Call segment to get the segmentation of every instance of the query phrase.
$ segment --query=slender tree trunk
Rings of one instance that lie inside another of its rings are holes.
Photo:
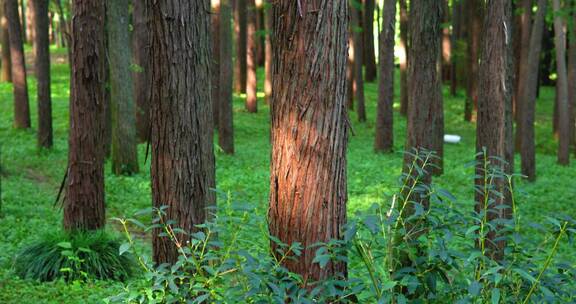
[[[408,110],[408,86],[407,75],[408,55],[409,51],[408,38],[408,9],[407,0],[399,0],[400,18],[400,40],[399,49],[400,53],[399,57],[400,67],[400,113],[405,116],[407,116]]]
[[[557,83],[558,93],[557,97],[558,115],[558,130],[559,136],[558,159],[558,163],[561,165],[569,165],[570,159],[570,120],[568,100],[568,87],[567,78],[566,55],[566,35],[564,29],[564,17],[560,14],[562,9],[560,2],[560,0],[553,0],[554,14],[555,46],[556,51]]]
[[[379,67],[380,71],[377,113],[376,122],[376,131],[374,147],[376,152],[391,152],[393,149],[393,108],[394,82],[394,50],[395,42],[396,0],[386,0],[384,3],[383,27],[379,35]]]
[[[354,95],[355,91],[354,72],[354,45],[352,37],[354,35],[349,35],[348,44],[347,70],[346,76],[347,80],[347,106],[350,111],[354,110]]]
[[[233,87],[232,70],[232,41],[231,24],[232,12],[230,0],[221,0],[220,6],[221,18],[219,38],[220,40],[220,64],[219,85],[220,89],[218,98],[219,102],[218,137],[218,141],[220,148],[227,154],[234,154],[233,112],[232,101],[232,91]]]
[[[377,68],[375,55],[374,34],[374,20],[375,0],[364,0],[363,23],[363,49],[364,53],[363,55],[365,68],[366,70],[365,77],[367,82],[373,82],[376,80],[377,72]]]
[[[25,59],[24,54],[20,19],[18,12],[18,0],[4,0],[5,15],[8,21],[9,36],[11,53],[11,61],[14,101],[14,128],[25,129],[30,128],[31,125],[27,82],[26,75]]]
[[[256,77],[258,64],[257,65],[256,26],[256,8],[254,0],[247,0],[247,51],[246,56],[247,70],[246,95],[246,100],[245,107],[248,112],[253,113],[257,113],[257,81]]]
[[[60,47],[64,47],[68,46],[69,34],[70,34],[68,28],[68,23],[65,18],[61,0],[54,0],[55,3],[58,11],[59,24],[60,34]]]
[[[139,171],[137,158],[136,118],[135,114],[136,110],[134,103],[134,94],[132,77],[130,69],[131,57],[131,50],[128,42],[130,41],[129,32],[129,8],[130,0],[107,0],[108,42],[108,54],[110,66],[111,107],[112,137],[112,172],[117,175],[130,175]]]
[[[236,93],[246,93],[247,75],[247,20],[247,0],[235,0],[235,13],[234,17],[235,21],[236,52],[236,56],[234,80],[234,88]]]
[[[153,205],[157,208],[167,205],[165,221],[175,221],[175,226],[189,233],[199,229],[195,226],[205,222],[208,217],[207,207],[215,205],[215,196],[212,190],[215,186],[213,139],[211,91],[210,86],[211,53],[209,0],[190,1],[166,0],[146,0],[146,6],[151,22],[151,73],[152,77],[151,116],[152,131],[151,135],[152,157],[151,176]],[[156,264],[177,262],[178,250],[173,241],[166,237],[160,236],[161,229],[154,229],[153,234],[153,256]],[[184,243],[189,236],[177,234],[178,241]]]
[[[573,11],[571,18],[573,19],[571,23],[569,39],[568,58],[568,91],[569,103],[570,111],[569,109],[570,121],[570,137],[573,151],[576,157],[576,11]],[[576,3],[574,3],[572,8],[576,8]]]
[[[442,20],[444,25],[442,29],[442,70],[443,80],[450,81],[451,77],[451,71],[452,43],[450,30],[449,26],[451,19],[448,0],[443,0],[443,15]]]
[[[136,105],[136,127],[137,137],[140,142],[149,142],[150,138],[150,94],[151,86],[150,63],[151,59],[150,54],[149,28],[150,24],[145,8],[144,1],[140,0],[133,0],[133,11],[132,15],[134,27],[132,36],[133,46],[133,59],[138,68],[132,75],[134,84],[134,98]]]
[[[511,0],[488,0],[483,28],[483,36],[479,75],[478,109],[476,139],[477,162],[475,186],[483,190],[485,185],[484,181],[492,179],[485,167],[485,156],[492,166],[497,167],[505,174],[511,174],[513,166],[512,99],[513,87],[512,42],[509,38],[512,34],[512,9]],[[511,218],[510,194],[508,190],[508,180],[504,175],[493,178],[493,189],[486,188],[488,193],[476,192],[476,212],[486,211],[489,222]],[[497,239],[503,236],[495,228],[486,235],[486,254],[496,260],[503,260],[506,241]],[[501,224],[495,224],[499,229]],[[501,208],[506,205],[510,208]],[[485,148],[486,154],[482,153]]]
[[[27,0],[26,11],[26,20],[22,20],[23,24],[25,21],[26,29],[26,41],[32,44],[33,50],[35,47],[35,20],[36,18],[34,9],[32,1],[33,2],[35,0]]]
[[[263,67],[265,63],[265,37],[261,34],[266,31],[265,19],[264,10],[264,3],[263,5],[264,0],[256,0],[255,2],[256,12],[255,10],[256,16],[256,33],[257,63],[257,67]]]
[[[521,73],[521,66],[527,64],[530,48],[531,25],[532,25],[531,17],[532,13],[532,8],[533,0],[522,0],[520,8],[521,9],[520,20],[520,30],[519,57],[517,60],[517,73],[515,86],[514,103],[514,109],[516,125],[515,147],[517,151],[520,151],[521,145],[521,135],[522,119],[519,119],[522,105],[520,96],[522,88],[522,86],[526,84],[527,79],[530,75]]]
[[[26,16],[27,18],[26,9],[26,0],[16,0],[19,1],[19,11],[20,21],[19,19],[21,30],[23,43],[28,36],[27,35],[27,31],[28,29],[26,25]]]
[[[350,13],[351,15],[352,34],[354,49],[353,48],[354,66],[354,94],[357,107],[356,109],[359,122],[366,122],[366,114],[364,92],[363,65],[363,57],[362,34],[359,30],[360,20],[360,11],[352,6]]]
[[[265,11],[266,33],[265,42],[265,80],[264,84],[265,100],[266,104],[270,104],[270,102],[272,91],[272,50],[271,41],[273,36],[272,27],[273,23],[272,12],[271,8],[267,8]]]
[[[35,22],[34,21],[35,29],[35,71],[37,82],[38,126],[37,138],[39,147],[50,148],[53,143],[52,118],[51,101],[51,91],[50,84],[51,84],[50,69],[49,34],[48,1],[42,0],[33,0],[32,5],[34,6]]]
[[[105,224],[104,165],[104,154],[102,142],[104,106],[105,52],[105,2],[100,0],[73,0],[73,7],[71,53],[71,76],[70,121],[68,161],[68,174],[66,184],[66,200],[64,206],[64,228],[69,231],[74,230],[93,230],[103,228]]]
[[[451,45],[451,49],[458,49],[457,45],[461,38],[462,18],[462,2],[457,0],[452,2],[452,28]],[[456,56],[451,55],[450,72],[450,88],[452,96],[456,96],[459,82],[458,76],[457,61]]]
[[[346,222],[346,204],[347,200],[346,179],[347,114],[346,109],[346,54],[348,34],[348,1],[318,0],[301,2],[301,10],[295,0],[280,0],[273,3],[274,31],[273,51],[274,55],[273,92],[271,107],[271,119],[272,157],[271,166],[269,224],[270,233],[284,243],[291,244],[298,241],[304,248],[300,256],[284,260],[284,265],[290,271],[301,275],[305,284],[323,279],[338,277],[347,278],[347,264],[342,261],[331,261],[323,268],[313,261],[317,248],[309,248],[312,244],[343,238],[342,230]],[[276,255],[276,243],[272,242],[273,251]]]
[[[0,18],[1,33],[2,59],[1,63],[2,65],[1,80],[5,82],[12,82],[11,65],[10,47],[10,43],[8,25],[8,21],[4,13],[4,5],[0,4],[0,10],[1,14]]]
[[[468,11],[467,15],[468,25],[468,74],[469,72],[468,81],[467,97],[466,100],[464,117],[465,121],[474,121],[474,113],[477,106],[478,92],[478,78],[479,56],[479,48],[480,48],[483,17],[483,0],[466,0],[469,2],[467,6]]]
[[[211,14],[212,46],[212,68],[211,72],[212,80],[212,87],[211,94],[212,102],[213,124],[214,127],[218,127],[219,111],[219,93],[220,61],[219,54],[220,42],[219,35],[220,31],[221,15],[221,0],[211,0],[212,10]]]
[[[530,50],[526,59],[520,66],[520,75],[524,74],[528,75],[524,82],[519,83],[519,95],[521,122],[522,126],[520,130],[521,134],[521,173],[528,177],[529,182],[536,180],[535,161],[535,150],[534,127],[535,107],[537,88],[538,86],[539,62],[544,26],[547,0],[538,0],[538,10],[535,17],[530,38]]]

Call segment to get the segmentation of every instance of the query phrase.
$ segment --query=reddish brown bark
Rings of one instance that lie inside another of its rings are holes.
[[[247,64],[246,60],[247,56],[247,13],[246,9],[248,0],[235,0],[234,17],[235,25],[234,23],[236,43],[236,59],[234,69],[234,90],[238,93],[246,93],[247,73]]]
[[[520,7],[521,13],[519,16],[519,25],[518,30],[520,34],[518,46],[519,48],[516,64],[515,93],[513,97],[514,109],[516,125],[515,147],[517,151],[520,151],[521,145],[521,132],[522,120],[519,119],[522,105],[520,95],[522,90],[521,86],[525,85],[527,80],[528,75],[521,73],[521,66],[527,63],[527,59],[529,55],[531,28],[532,23],[531,19],[532,15],[532,0],[522,0]]]
[[[360,29],[361,12],[352,5],[350,10],[351,18],[351,23],[352,39],[354,47],[351,51],[353,52],[353,62],[354,98],[356,102],[356,110],[359,123],[360,122],[366,122],[366,115],[364,91],[363,64],[363,56],[362,33]]]
[[[295,0],[281,0],[273,3],[274,33],[273,47],[274,61],[273,84],[274,88],[271,106],[271,120],[272,158],[271,167],[269,221],[270,233],[286,244],[301,243],[305,248],[295,260],[285,259],[284,264],[290,271],[301,275],[306,285],[310,286],[315,281],[332,277],[347,277],[347,267],[345,261],[330,262],[323,268],[313,261],[317,248],[307,247],[318,242],[327,242],[332,239],[342,239],[342,229],[346,221],[346,147],[347,143],[346,110],[346,54],[348,34],[348,1],[316,0],[303,2],[300,11]]]
[[[256,8],[254,0],[247,0],[247,48],[246,59],[247,69],[246,98],[245,107],[248,112],[253,113],[257,113],[257,81],[256,77],[258,64],[257,65],[256,20]]]
[[[465,103],[465,110],[464,117],[465,121],[474,121],[474,114],[477,107],[478,91],[478,73],[479,61],[480,37],[482,32],[483,12],[483,0],[468,0],[467,9],[467,13],[468,49],[468,74],[467,95]]]
[[[220,64],[219,85],[220,89],[219,94],[219,111],[218,142],[221,149],[227,154],[234,154],[233,112],[232,101],[232,88],[233,84],[232,73],[232,42],[231,23],[232,13],[230,0],[221,0],[221,18],[219,38],[220,38]]]
[[[37,80],[38,125],[37,139],[39,147],[49,148],[53,145],[52,122],[50,75],[49,31],[48,2],[43,0],[33,0],[32,4],[34,7],[35,20],[34,24],[35,28],[34,32],[35,44],[35,72]]]
[[[66,184],[66,198],[64,206],[64,229],[69,230],[93,230],[102,228],[105,224],[104,167],[104,157],[102,141],[104,128],[103,119],[104,112],[105,46],[105,1],[97,0],[73,0],[72,37],[70,116],[69,146],[68,155],[68,174]]]
[[[136,106],[136,127],[137,137],[140,142],[148,142],[150,139],[150,93],[151,86],[150,79],[150,61],[149,20],[146,14],[144,3],[142,0],[133,0],[132,4],[133,10],[133,20],[134,28],[132,36],[133,38],[133,58],[134,62],[139,68],[132,74],[134,85],[134,98]]]

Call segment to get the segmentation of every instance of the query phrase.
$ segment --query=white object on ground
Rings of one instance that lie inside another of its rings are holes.
[[[445,134],[444,137],[444,142],[449,143],[459,143],[461,140],[461,136],[457,135]]]

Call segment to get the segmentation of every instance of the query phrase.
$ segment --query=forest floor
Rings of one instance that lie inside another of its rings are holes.
[[[40,283],[19,280],[11,271],[13,257],[22,246],[46,233],[61,230],[62,212],[54,203],[67,163],[68,106],[69,90],[69,67],[60,60],[52,66],[52,86],[55,147],[51,150],[39,150],[36,145],[35,131],[37,127],[36,88],[35,78],[29,75],[30,102],[33,125],[31,130],[16,130],[12,128],[13,112],[12,85],[0,83],[0,134],[2,173],[2,215],[0,222],[0,303],[102,303],[102,299],[118,293],[123,285],[112,282],[91,282],[86,284]],[[269,108],[260,97],[259,112],[253,115],[244,110],[242,95],[236,95],[234,99],[234,127],[236,155],[223,155],[216,146],[217,187],[220,191],[232,193],[232,202],[248,202],[255,208],[251,215],[265,224],[269,185]],[[377,83],[367,83],[366,88],[368,123],[358,123],[355,111],[350,113],[355,135],[350,137],[348,152],[348,212],[350,217],[378,202],[385,200],[398,189],[398,177],[401,172],[403,147],[406,129],[406,119],[399,114],[399,103],[395,103],[395,152],[391,154],[374,154],[373,143],[377,95]],[[542,87],[537,105],[536,138],[538,180],[534,183],[519,181],[517,185],[519,211],[523,223],[544,223],[546,215],[565,213],[576,218],[576,171],[574,165],[563,167],[556,165],[557,142],[552,135],[554,88]],[[459,199],[457,207],[473,209],[473,168],[465,165],[474,159],[475,151],[475,124],[463,121],[464,91],[452,98],[444,88],[446,133],[463,136],[460,144],[445,144],[445,174],[433,181]],[[150,190],[149,163],[144,164],[146,145],[142,144],[139,148],[140,173],[130,177],[118,177],[111,174],[109,161],[106,168],[106,200],[108,217],[130,217],[134,212],[151,206]],[[576,256],[567,245],[560,248],[560,255],[576,263]],[[66,54],[64,49],[54,51],[58,58]],[[118,227],[110,221],[107,229],[114,231]],[[148,242],[141,242],[141,246],[149,250]],[[397,80],[395,101],[399,96]],[[262,239],[262,246],[267,246],[267,240]],[[531,237],[539,238],[538,234],[527,234]],[[516,162],[518,169],[519,159],[517,155]]]

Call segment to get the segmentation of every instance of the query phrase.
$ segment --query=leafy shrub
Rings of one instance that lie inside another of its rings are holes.
[[[22,278],[43,281],[53,281],[61,278],[67,281],[94,279],[102,279],[125,280],[132,275],[134,267],[134,258],[129,254],[118,254],[121,242],[102,231],[93,232],[59,233],[46,235],[37,241],[21,250],[14,259],[14,272]]]

